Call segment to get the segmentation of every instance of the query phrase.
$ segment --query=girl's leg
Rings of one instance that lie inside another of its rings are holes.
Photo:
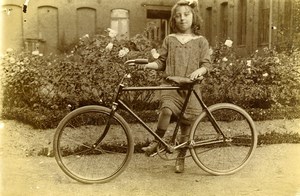
[[[184,162],[187,150],[187,148],[181,148],[177,157],[177,159],[175,163],[175,173],[182,173],[184,170]],[[185,124],[181,124],[181,134],[179,139],[179,143],[183,143],[187,141],[188,141],[189,134],[190,132],[190,127],[192,126]]]
[[[170,122],[171,117],[172,115],[172,111],[168,108],[162,108],[159,115],[158,123],[156,133],[159,137],[163,137],[167,129]],[[144,151],[147,156],[149,156],[154,153],[158,145],[158,142],[155,140],[148,145],[150,146],[144,147],[141,149]]]
[[[172,113],[171,109],[167,108],[162,108],[160,113],[159,115],[157,127],[158,130],[162,130],[166,131],[170,123],[171,118],[172,114]],[[163,135],[161,137],[165,136],[164,135],[164,132]]]

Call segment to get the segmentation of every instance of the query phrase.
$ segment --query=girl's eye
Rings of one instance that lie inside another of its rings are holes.
[[[182,14],[175,14],[175,16],[173,17],[177,18],[181,18],[182,15],[186,17],[190,15],[192,13],[190,12],[186,12]]]
[[[190,12],[185,12],[184,15],[186,16],[188,16],[192,13]]]
[[[180,14],[176,14],[175,17],[176,18],[180,18],[181,15]]]

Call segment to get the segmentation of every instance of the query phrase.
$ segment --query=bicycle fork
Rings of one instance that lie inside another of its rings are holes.
[[[104,130],[102,134],[92,146],[92,149],[95,149],[101,142],[104,139],[108,132],[110,128],[110,126],[112,122],[113,116],[114,116],[116,111],[118,107],[118,105],[117,101],[119,98],[123,88],[124,88],[124,85],[122,83],[126,75],[125,75],[122,80],[118,87],[117,92],[111,107],[111,111],[108,119]]]

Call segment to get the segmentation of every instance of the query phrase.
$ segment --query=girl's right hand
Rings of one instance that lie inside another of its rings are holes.
[[[136,64],[137,68],[137,69],[142,70],[146,70],[148,64]]]
[[[156,62],[150,62],[152,63],[142,64],[136,64],[137,68],[141,70],[147,70],[145,69],[156,70],[160,70],[160,68]]]

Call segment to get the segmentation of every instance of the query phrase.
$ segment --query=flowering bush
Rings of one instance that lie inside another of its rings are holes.
[[[218,44],[215,48],[213,54],[213,69],[209,76],[207,77],[203,95],[211,104],[217,102],[232,102],[246,108],[264,108],[288,106],[299,106],[300,102],[300,63],[299,65],[300,52],[298,51],[288,55],[264,48],[262,51],[256,51],[248,58],[242,57],[238,57],[230,46],[226,45],[227,41],[223,44]]]
[[[117,40],[110,31],[109,36],[97,35],[93,37],[86,35],[80,38],[79,42],[69,54],[43,56],[35,53],[31,54],[26,53],[16,54],[9,52],[2,58],[2,63],[4,70],[6,80],[3,84],[4,88],[4,110],[3,115],[9,118],[18,118],[25,121],[39,121],[44,124],[39,126],[56,126],[58,121],[71,109],[90,104],[95,104],[108,105],[111,101],[118,83],[125,73],[130,72],[133,77],[126,82],[132,86],[157,85],[159,77],[155,72],[148,72],[140,71],[133,67],[127,67],[123,64],[126,60],[136,58],[147,58],[152,48],[151,42],[142,35],[138,35],[130,40]],[[124,100],[134,108],[142,109],[146,109],[158,104],[152,101],[154,95],[153,92],[136,92],[124,94]]]
[[[56,127],[58,123],[67,112],[80,106],[91,104],[109,105],[111,101],[118,83],[125,73],[131,72],[132,78],[125,81],[131,86],[157,85],[160,78],[160,73],[140,71],[131,66],[126,67],[123,63],[128,59],[141,58],[155,59],[158,55],[151,42],[142,35],[137,35],[129,40],[115,40],[116,32],[109,30],[108,36],[100,35],[93,37],[86,35],[81,38],[76,46],[68,54],[44,56],[36,52],[15,54],[12,50],[8,50],[1,60],[4,75],[1,76],[4,89],[3,100],[3,111],[2,115],[6,118],[21,120],[41,128]],[[232,41],[227,41],[216,46],[212,51],[213,61],[213,69],[203,83],[203,98],[208,105],[220,102],[231,102],[248,109],[255,119],[263,120],[270,114],[269,118],[278,117],[278,108],[283,108],[299,106],[300,100],[300,67],[299,63],[300,52],[296,51],[289,55],[282,53],[278,53],[273,50],[265,49],[261,51],[257,51],[247,58],[237,56],[232,48]],[[157,108],[158,104],[153,92],[137,92],[124,94],[124,99],[133,109],[144,110],[153,110]],[[156,119],[156,113],[144,112],[146,117],[152,120]],[[272,108],[272,112],[266,113],[265,109]]]

